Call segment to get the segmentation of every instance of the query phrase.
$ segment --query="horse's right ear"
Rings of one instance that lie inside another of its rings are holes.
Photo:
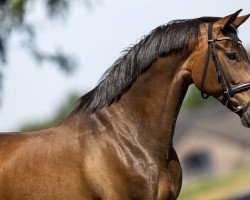
[[[215,23],[217,26],[218,27],[221,29],[223,29],[223,28],[231,25],[237,18],[237,17],[242,10],[241,8],[240,10],[239,10],[236,12],[232,14],[222,18],[216,22]]]
[[[246,15],[238,17],[237,18],[234,22],[233,24],[234,24],[236,28],[237,28],[249,18],[250,14],[249,14],[247,15]]]

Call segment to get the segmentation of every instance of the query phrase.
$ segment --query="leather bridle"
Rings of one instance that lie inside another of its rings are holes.
[[[227,77],[224,72],[215,47],[214,42],[216,42],[226,40],[230,40],[232,39],[228,37],[220,38],[213,38],[213,32],[212,34],[213,28],[213,23],[209,23],[208,26],[208,50],[207,50],[205,62],[203,68],[203,72],[201,84],[201,94],[202,98],[206,99],[210,96],[209,95],[204,93],[204,86],[206,78],[207,70],[210,57],[210,54],[212,54],[213,62],[214,62],[218,78],[218,81],[222,88],[223,92],[223,98],[224,98],[222,103],[227,106],[230,102],[236,103],[237,105],[234,111],[238,113],[246,111],[246,109],[250,106],[250,102],[245,106],[242,105],[235,99],[233,97],[235,94],[246,90],[250,88],[250,82],[248,83],[242,84],[235,87],[231,87],[230,83]],[[238,41],[239,45],[240,44],[242,42]]]

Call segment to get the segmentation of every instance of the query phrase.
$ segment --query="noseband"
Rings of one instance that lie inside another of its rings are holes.
[[[209,23],[208,26],[208,50],[207,50],[205,62],[203,68],[203,72],[201,84],[201,94],[202,98],[206,99],[210,96],[209,95],[204,93],[204,87],[207,71],[209,60],[210,58],[210,54],[212,54],[213,61],[215,65],[216,70],[219,84],[221,85],[223,92],[223,98],[224,96],[223,104],[227,105],[230,102],[235,102],[235,100],[238,104],[236,110],[236,112],[241,112],[248,108],[244,108],[237,100],[231,98],[235,95],[235,94],[246,90],[250,88],[250,82],[248,83],[242,84],[235,87],[231,87],[230,83],[222,68],[216,49],[214,43],[215,42],[226,40],[230,40],[232,39],[228,37],[220,38],[213,38],[213,32],[212,34],[213,28],[213,23]],[[239,45],[240,44],[242,42],[238,41]]]

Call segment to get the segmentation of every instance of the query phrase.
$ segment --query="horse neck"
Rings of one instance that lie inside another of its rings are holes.
[[[129,122],[129,124],[133,124],[133,129],[137,130],[138,136],[133,135],[132,137],[140,137],[138,140],[146,145],[154,141],[156,146],[152,147],[153,151],[159,151],[166,150],[166,148],[171,146],[173,134],[178,113],[187,90],[190,83],[190,74],[184,67],[185,60],[173,55],[158,59],[144,74],[140,75],[136,81],[132,86],[127,93],[124,94],[118,102],[107,108],[107,111],[115,113],[117,120]],[[135,132],[131,130],[131,134],[135,134]]]

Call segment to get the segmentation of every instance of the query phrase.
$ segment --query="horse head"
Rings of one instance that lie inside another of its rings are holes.
[[[203,98],[207,98],[210,95],[216,98],[232,111],[238,114],[241,118],[242,124],[247,127],[250,127],[250,62],[246,51],[237,35],[238,27],[246,21],[250,15],[248,15],[237,17],[241,10],[239,10],[233,14],[208,23],[202,23],[200,29],[200,37],[195,49],[188,59],[192,66],[190,70],[192,75],[192,79],[194,83],[201,91]]]

